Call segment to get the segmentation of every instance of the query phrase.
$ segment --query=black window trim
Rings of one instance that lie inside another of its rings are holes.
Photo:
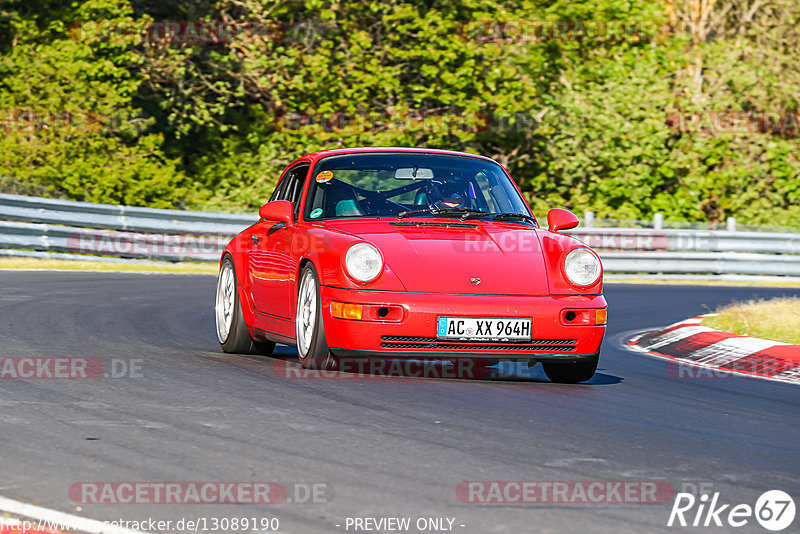
[[[523,204],[529,216],[534,219],[536,227],[539,227],[538,221],[530,208],[527,201],[518,186],[505,167],[494,159],[472,154],[444,154],[433,152],[412,152],[400,150],[388,150],[386,151],[363,152],[332,154],[324,156],[317,160],[313,166],[315,172],[322,162],[328,159],[333,159],[355,155],[374,155],[378,154],[385,155],[412,154],[427,156],[442,156],[466,159],[472,159],[492,163],[499,167],[502,173],[513,185],[517,190],[523,200]],[[304,220],[308,220],[311,206],[310,197],[315,184],[310,182],[303,199],[304,208],[302,216]]]

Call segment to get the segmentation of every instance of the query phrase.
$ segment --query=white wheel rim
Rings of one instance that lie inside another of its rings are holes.
[[[226,343],[231,329],[235,302],[235,278],[230,263],[225,262],[219,274],[217,287],[216,298],[215,311],[217,335],[220,343]]]
[[[313,339],[317,313],[317,298],[316,283],[313,275],[311,271],[307,271],[302,280],[301,287],[298,298],[298,303],[296,320],[298,343],[298,350],[301,357],[307,357]]]

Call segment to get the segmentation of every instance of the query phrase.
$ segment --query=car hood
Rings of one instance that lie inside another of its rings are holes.
[[[347,232],[376,246],[383,254],[386,265],[398,278],[409,292],[464,293],[494,295],[543,295],[549,293],[547,274],[537,230],[529,226],[511,223],[487,221],[461,221],[455,220],[439,221],[420,220],[338,221],[326,224],[333,229]]]

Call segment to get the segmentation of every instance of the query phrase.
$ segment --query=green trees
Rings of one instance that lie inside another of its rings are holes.
[[[125,2],[94,0],[77,4],[77,10],[62,8],[60,3],[41,0],[36,3],[18,2],[17,10],[4,12],[3,25],[11,37],[5,42],[0,59],[0,111],[3,123],[3,136],[0,140],[0,178],[4,192],[53,195],[81,200],[169,207],[180,204],[186,196],[185,175],[163,152],[163,133],[145,131],[145,120],[140,108],[134,102],[140,83],[137,73],[142,60],[137,52],[117,43],[84,43],[69,36],[69,23],[82,18],[102,17],[113,21],[132,17],[132,8]]]
[[[7,191],[130,204],[240,210],[258,207],[266,198],[285,163],[304,152],[341,146],[370,145],[428,146],[477,152],[493,156],[507,166],[538,213],[555,205],[621,218],[647,218],[659,210],[672,219],[719,220],[734,215],[753,223],[795,224],[800,193],[797,149],[800,125],[782,132],[714,129],[695,119],[719,112],[798,113],[798,8],[792,0],[739,0],[728,7],[698,0],[640,1],[546,2],[473,0],[462,2],[353,2],[225,0],[165,4],[144,0],[80,0],[67,8],[52,0],[11,0],[0,9],[0,108],[5,136],[0,140],[0,188]],[[55,127],[29,125],[48,116]],[[19,116],[27,110],[40,114],[27,122]],[[65,111],[84,119],[63,119]],[[179,21],[170,30],[162,21]],[[635,31],[618,24],[627,20]]]
[[[797,226],[800,174],[797,149],[800,145],[800,127],[784,123],[783,132],[761,131],[758,121],[763,116],[790,116],[798,112],[797,92],[791,89],[798,83],[798,25],[800,9],[794,2],[744,2],[718,7],[719,11],[708,14],[709,27],[692,26],[698,9],[715,3],[687,0],[660,5],[640,3],[640,11],[619,18],[650,21],[654,30],[651,40],[612,42],[590,47],[578,42],[554,43],[562,51],[558,82],[546,95],[547,111],[539,128],[543,165],[535,174],[515,173],[523,178],[533,206],[540,212],[555,203],[580,211],[590,208],[601,217],[648,219],[657,211],[674,220],[721,221],[732,215],[749,224],[768,223]],[[728,123],[738,110],[755,114],[740,113],[739,125]],[[697,58],[701,59],[700,75],[691,68],[697,66]],[[570,8],[557,6],[559,14]],[[741,20],[752,11],[747,22]]]

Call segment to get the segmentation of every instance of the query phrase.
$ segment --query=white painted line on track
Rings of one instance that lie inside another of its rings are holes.
[[[87,269],[60,269],[30,268],[0,268],[0,272],[48,272],[71,273],[101,273],[124,274],[159,275],[203,276],[217,276],[219,273],[191,272],[163,271],[146,271],[124,270],[109,270],[99,269],[95,270]]]
[[[39,524],[38,528],[54,528],[60,530],[83,532],[89,534],[145,534],[140,532],[128,529],[107,523],[30,504],[3,497],[0,497],[0,511],[7,512],[13,515],[17,515],[38,520]]]

